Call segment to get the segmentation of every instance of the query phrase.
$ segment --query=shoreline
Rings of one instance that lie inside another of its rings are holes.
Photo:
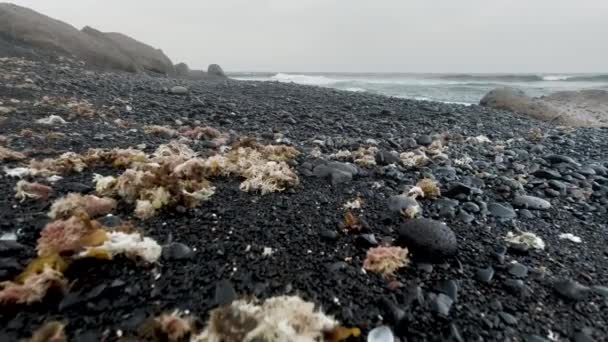
[[[189,311],[203,327],[210,311],[225,301],[252,296],[265,299],[283,295],[296,295],[316,304],[347,327],[359,327],[365,336],[375,326],[386,325],[407,341],[462,339],[469,340],[546,339],[551,335],[569,339],[582,332],[593,339],[608,335],[608,320],[605,288],[608,284],[608,250],[605,245],[608,205],[608,130],[597,128],[561,128],[501,110],[412,100],[296,84],[226,80],[194,81],[123,73],[90,71],[70,60],[0,60],[0,73],[10,76],[0,80],[0,107],[8,108],[0,126],[3,147],[26,154],[24,161],[3,161],[3,167],[26,166],[30,159],[55,158],[65,152],[85,153],[89,148],[136,148],[151,156],[160,145],[180,139],[203,159],[220,154],[241,137],[254,137],[261,145],[289,145],[300,153],[285,164],[299,177],[298,185],[265,195],[242,191],[243,176],[227,175],[209,177],[216,193],[192,209],[182,204],[162,209],[146,221],[134,217],[133,204],[116,197],[118,205],[111,217],[99,216],[100,223],[132,221],[141,233],[164,246],[161,261],[150,264],[124,257],[104,261],[88,259],[74,261],[65,273],[70,285],[64,294],[52,294],[37,304],[12,306],[0,310],[0,339],[15,340],[27,337],[45,321],[66,321],[66,333],[74,340],[116,339],[118,334],[135,337],[145,319],[178,309]],[[12,280],[33,257],[41,229],[51,221],[46,215],[52,202],[71,192],[95,194],[94,174],[119,176],[125,169],[109,165],[92,165],[79,172],[68,172],[52,185],[53,192],[47,201],[14,199],[16,180],[2,172],[0,187],[6,198],[0,205],[1,233],[17,231],[17,242],[9,252],[2,250],[10,244],[0,240],[1,281]],[[388,207],[389,199],[404,192],[425,178],[434,178],[443,194],[437,198],[418,198],[420,217],[445,222],[457,239],[457,254],[437,261],[423,258],[425,249],[442,248],[413,242],[400,233],[411,221]],[[399,269],[389,278],[362,268],[369,249],[385,244],[411,248],[410,266]],[[547,244],[544,249],[525,248],[507,242],[508,232],[533,232]],[[226,141],[218,143],[206,138],[183,138],[187,128],[210,126],[226,136]],[[358,230],[345,229],[345,205],[361,198],[361,208],[350,209],[360,222]],[[173,243],[181,243],[192,252],[177,258],[166,256]],[[51,114],[62,116],[66,124],[35,124]],[[409,165],[408,152],[429,157],[424,165]],[[564,282],[585,294],[580,297],[560,287]],[[580,244],[559,237],[566,232],[582,239]],[[520,196],[531,196],[549,202],[535,201]],[[179,86],[187,88],[185,94],[173,89]],[[163,126],[152,133],[149,126]],[[29,181],[47,182],[32,176]],[[430,145],[441,140],[440,147]]]

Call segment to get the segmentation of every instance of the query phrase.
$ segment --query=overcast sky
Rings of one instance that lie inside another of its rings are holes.
[[[175,63],[184,61],[192,67],[205,67],[211,63],[220,63],[226,70],[253,71],[452,72],[608,72],[608,0],[171,0],[18,0],[13,2],[33,9],[81,28],[87,24],[103,31],[118,31],[164,50]]]

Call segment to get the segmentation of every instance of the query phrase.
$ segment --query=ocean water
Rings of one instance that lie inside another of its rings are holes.
[[[600,89],[608,90],[608,73],[604,74],[425,74],[387,73],[233,73],[229,75],[235,79],[246,80],[288,82],[332,88],[356,92],[367,92],[390,96],[421,100],[465,104],[477,104],[485,94],[496,87],[509,86],[521,89],[531,96],[537,96],[546,95],[553,92],[567,90]]]

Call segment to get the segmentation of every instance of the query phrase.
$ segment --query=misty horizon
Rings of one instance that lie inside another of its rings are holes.
[[[468,0],[455,3],[430,3],[419,1],[405,3],[395,0],[385,0],[372,4],[358,0],[345,4],[337,0],[267,0],[251,3],[244,0],[206,1],[199,2],[189,0],[140,2],[131,0],[98,2],[90,0],[50,2],[42,0],[11,1],[80,28],[88,25],[105,32],[121,32],[164,51],[174,63],[185,62],[192,68],[205,69],[208,64],[217,63],[229,72],[356,73],[475,74],[590,74],[608,72],[608,46],[600,43],[608,34],[608,2],[599,0],[566,1],[498,1],[490,3],[479,0]]]

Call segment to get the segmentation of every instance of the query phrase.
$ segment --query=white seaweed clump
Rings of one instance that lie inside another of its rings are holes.
[[[338,323],[333,317],[328,316],[320,310],[316,310],[313,303],[305,301],[297,296],[281,296],[268,299],[261,304],[255,301],[238,300],[227,306],[215,309],[210,312],[210,318],[206,328],[200,335],[193,337],[192,342],[214,342],[235,341],[252,342],[256,341],[275,342],[313,342],[322,341],[325,333],[330,331],[337,327]]]
[[[523,232],[516,234],[512,232],[508,232],[505,238],[506,241],[513,244],[524,245],[530,248],[542,250],[546,247],[545,242],[539,237],[535,234],[530,232]]]
[[[154,240],[148,237],[143,237],[138,233],[110,232],[107,235],[107,240],[100,246],[86,248],[80,255],[81,257],[96,256],[105,253],[111,258],[122,254],[131,257],[138,257],[149,263],[153,263],[157,261],[161,255],[162,251],[162,247]]]

